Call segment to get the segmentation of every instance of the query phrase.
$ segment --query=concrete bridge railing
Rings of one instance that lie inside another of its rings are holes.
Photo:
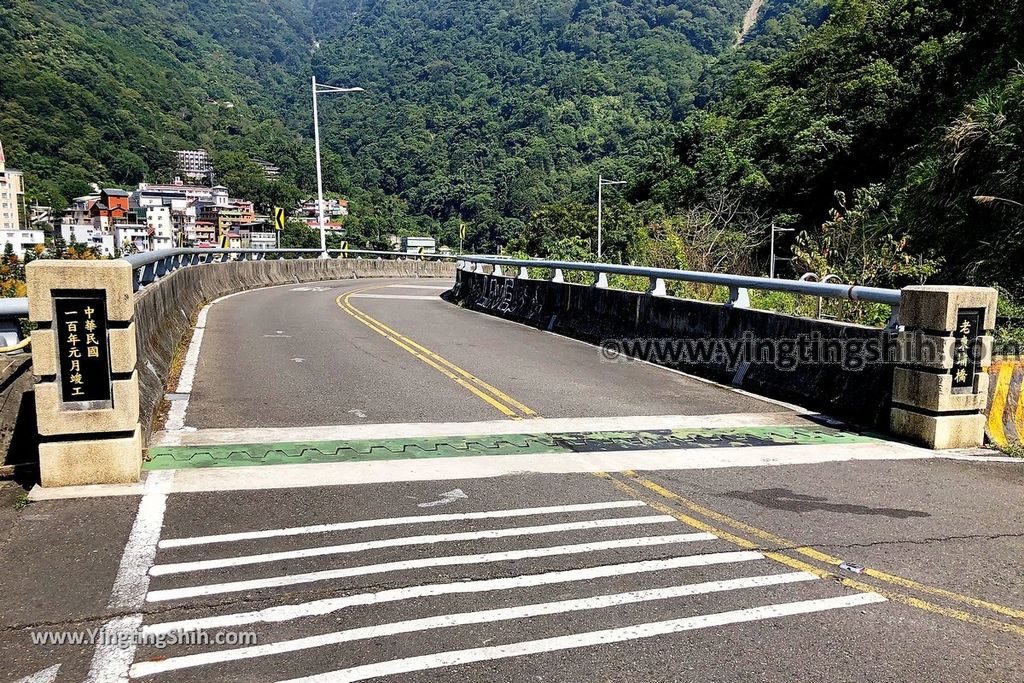
[[[506,259],[484,256],[444,256],[361,251],[333,252],[349,258],[319,258],[319,249],[278,251],[177,249],[107,261],[37,261],[28,265],[28,299],[2,302],[0,321],[25,313],[37,326],[31,337],[40,470],[43,486],[137,481],[144,447],[164,393],[171,362],[200,305],[221,296],[261,286],[361,277],[456,277],[450,297],[461,305],[606,345],[615,342],[617,354],[646,355],[637,342],[705,342],[724,354],[696,358],[670,354],[649,360],[808,406],[938,448],[979,446],[983,440],[996,299],[996,290],[970,287],[919,286],[899,290],[602,264]],[[885,304],[894,310],[888,327],[881,329],[749,309],[750,288]],[[666,282],[675,280],[727,287],[731,294],[724,305],[667,296]],[[822,357],[783,362],[803,340],[842,351],[837,358]],[[607,276],[614,274],[648,277],[647,293],[610,289]],[[593,285],[566,284],[564,274],[573,270],[593,273]],[[551,268],[551,279],[530,279],[529,268]],[[767,361],[758,354],[769,347],[774,356]]]
[[[453,256],[353,250],[335,254],[349,258],[319,258],[321,250],[280,250],[274,251],[177,249],[98,261],[38,260],[26,266],[28,284],[27,315],[38,326],[32,333],[32,350],[40,477],[43,486],[133,482],[139,480],[144,447],[165,392],[172,360],[201,306],[221,296],[265,286],[366,277],[454,277]]]
[[[997,292],[987,287],[913,286],[898,290],[836,284],[607,264],[464,256],[458,262],[457,284],[450,297],[459,304],[602,345],[606,353],[630,355],[816,409],[937,449],[975,447],[983,444]],[[750,309],[749,289],[889,305],[893,311],[887,328],[883,329]],[[730,297],[723,305],[666,296],[667,280],[727,287]],[[647,293],[610,289],[607,276],[614,274],[648,278]],[[594,279],[590,286],[565,283],[565,272],[590,272]],[[551,279],[530,279],[530,268],[550,269]]]

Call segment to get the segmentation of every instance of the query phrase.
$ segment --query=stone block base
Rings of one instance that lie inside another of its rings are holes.
[[[922,409],[931,412],[951,412],[984,411],[987,405],[989,379],[987,374],[979,374],[975,376],[975,386],[971,393],[954,393],[952,386],[953,375],[949,374],[938,374],[903,368],[897,368],[894,373],[893,402]]]
[[[94,484],[133,483],[140,480],[142,460],[142,449],[141,430],[137,425],[132,436],[123,438],[48,442],[41,443],[39,447],[41,481],[42,487],[49,487]]]
[[[890,429],[895,435],[932,449],[972,448],[982,446],[986,420],[985,414],[949,415],[928,415],[894,407],[891,412]]]

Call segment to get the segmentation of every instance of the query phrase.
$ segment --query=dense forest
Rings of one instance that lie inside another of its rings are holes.
[[[206,0],[138,1],[14,0],[0,7],[0,132],[11,163],[25,169],[30,198],[59,207],[94,182],[124,185],[173,175],[173,148],[204,146],[213,152],[218,180],[264,207],[291,202],[314,189],[309,79],[366,88],[365,93],[322,98],[326,186],[353,199],[348,227],[354,242],[377,246],[387,233],[428,233],[454,245],[460,221],[469,227],[468,249],[593,259],[597,174],[627,182],[606,194],[605,258],[637,263],[765,273],[771,227],[782,229],[778,254],[795,258],[780,273],[834,272],[847,281],[896,286],[925,279],[994,284],[1020,295],[1024,289],[1023,253],[1024,0],[768,0],[749,34],[738,37],[748,0]],[[270,158],[285,170],[280,181],[266,181],[248,159]]]

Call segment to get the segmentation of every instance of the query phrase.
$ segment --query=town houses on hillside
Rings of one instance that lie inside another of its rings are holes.
[[[269,217],[257,215],[253,201],[231,197],[229,188],[222,185],[210,186],[188,182],[182,178],[208,179],[212,171],[206,150],[181,150],[176,154],[183,175],[168,183],[140,183],[133,189],[93,186],[93,192],[73,199],[60,216],[47,206],[26,207],[21,171],[6,168],[2,145],[0,143],[0,248],[9,243],[19,256],[36,246],[45,244],[49,233],[67,243],[89,247],[102,257],[177,247],[209,248],[224,245],[234,248],[270,249],[277,248],[279,236]],[[348,214],[348,201],[344,199],[326,199],[324,215],[327,230],[344,235],[342,220]],[[288,215],[315,230],[320,225],[316,199],[309,199],[294,207],[286,207]],[[257,160],[268,179],[277,176],[281,170],[269,162]]]
[[[229,189],[219,185],[211,187],[187,184],[177,177],[172,183],[162,184],[140,183],[135,190],[128,191],[117,188],[106,188],[74,199],[71,207],[64,213],[58,229],[61,237],[69,243],[73,241],[90,246],[103,255],[168,248],[176,246],[209,247],[219,246],[222,242],[237,248],[269,249],[276,247],[276,237],[266,216],[258,216],[251,201],[230,197]]]

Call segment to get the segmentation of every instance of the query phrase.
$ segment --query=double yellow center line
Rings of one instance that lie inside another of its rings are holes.
[[[690,500],[632,471],[624,471],[619,478],[602,471],[594,474],[610,481],[619,490],[646,503],[655,510],[674,517],[681,522],[745,549],[759,551],[766,557],[791,568],[811,573],[823,578],[836,578],[843,585],[854,590],[877,593],[891,600],[929,612],[998,631],[1024,636],[1024,624],[1004,621],[992,617],[996,615],[1024,621],[1024,611],[926,584],[867,567],[860,576],[873,578],[879,582],[976,608],[980,614],[938,604],[904,592],[844,576],[837,572],[840,559],[732,518]],[[667,501],[690,512],[718,523],[718,527],[688,514],[663,501]],[[787,554],[794,553],[828,566],[828,570]],[[778,549],[768,551],[763,545],[739,534],[756,537]]]
[[[412,355],[420,361],[444,375],[511,419],[516,420],[539,417],[537,412],[469,372],[427,348],[368,315],[351,304],[350,299],[353,295],[388,286],[378,285],[355,290],[338,296],[336,302],[341,309],[360,322]]]

